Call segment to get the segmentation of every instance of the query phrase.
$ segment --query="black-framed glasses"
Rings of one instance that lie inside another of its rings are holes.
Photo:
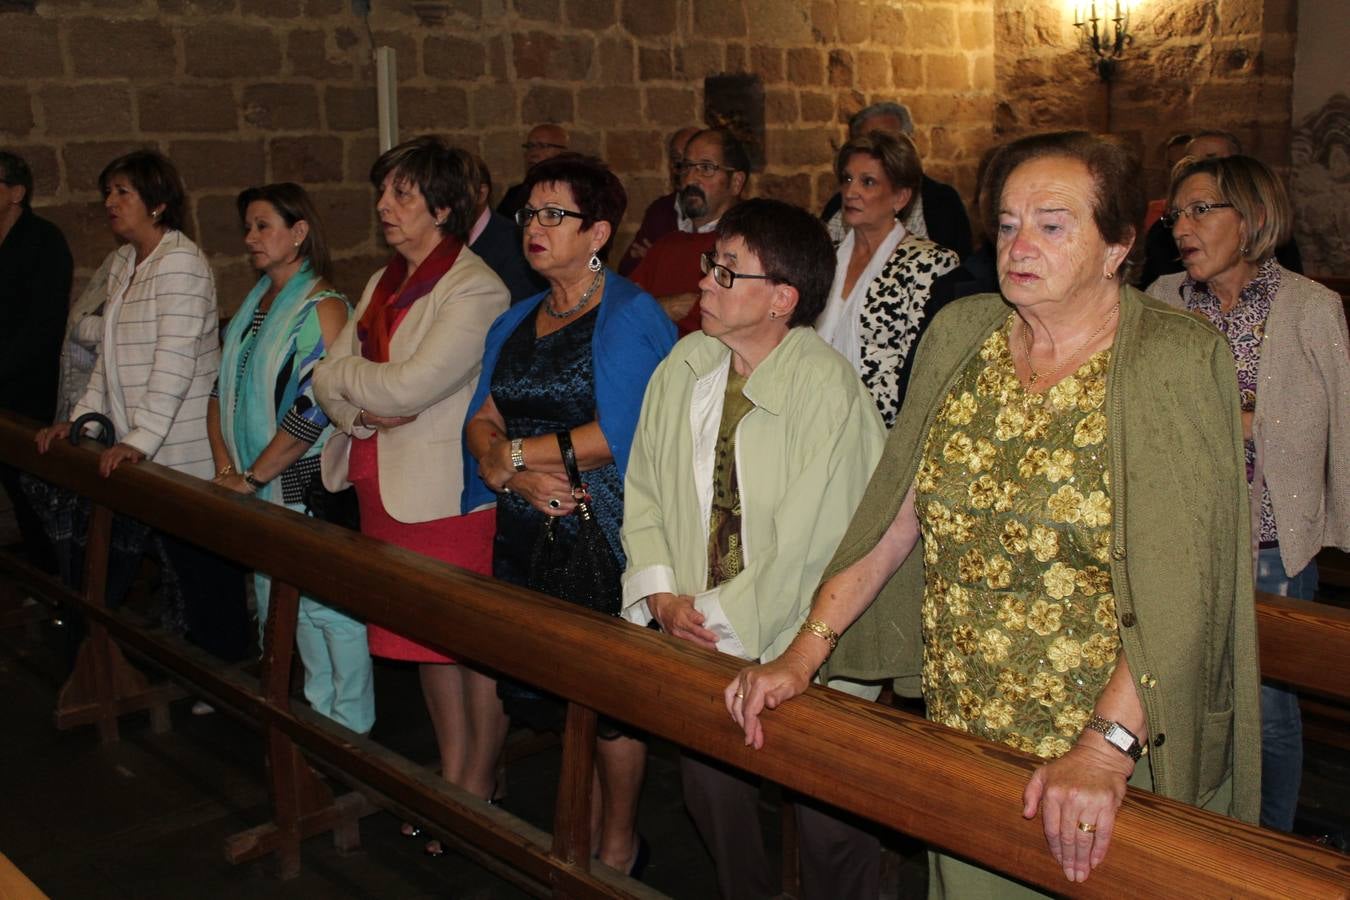
[[[518,226],[525,229],[533,219],[537,218],[541,226],[548,227],[557,227],[566,217],[585,218],[580,212],[554,207],[533,208],[526,206],[517,211],[514,218]]]
[[[713,253],[704,251],[700,256],[700,266],[703,274],[712,274],[716,283],[726,289],[731,289],[737,279],[772,280],[772,276],[765,274],[748,274],[735,272],[726,266],[716,263]]]
[[[526,142],[521,145],[521,149],[528,151],[533,151],[547,149],[551,149],[566,150],[568,146],[555,143],[543,142]]]
[[[1198,222],[1214,209],[1233,208],[1234,204],[1227,202],[1209,202],[1197,201],[1185,207],[1170,209],[1159,218],[1166,227],[1173,228],[1183,215],[1188,216],[1194,222]]]
[[[682,176],[692,170],[703,177],[710,177],[720,171],[735,172],[732,167],[724,166],[708,161],[691,161],[682,159],[673,164],[677,173]]]

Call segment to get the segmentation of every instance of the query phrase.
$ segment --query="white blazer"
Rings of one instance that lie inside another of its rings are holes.
[[[468,405],[477,384],[488,326],[509,306],[510,293],[498,276],[467,246],[429,294],[415,302],[392,335],[388,363],[375,363],[361,357],[357,327],[384,269],[377,271],[370,279],[355,312],[324,359],[315,367],[314,394],[337,430],[322,452],[323,480],[329,491],[347,487],[350,437],[366,438],[377,432],[354,424],[361,409],[377,415],[419,416],[413,422],[377,433],[381,500],[392,518],[409,524],[459,515],[463,480],[462,437]]]

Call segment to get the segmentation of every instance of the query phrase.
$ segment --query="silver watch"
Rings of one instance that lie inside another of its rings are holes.
[[[518,472],[524,471],[526,467],[523,454],[523,438],[516,438],[511,441],[509,446],[510,450],[510,458],[514,469]]]
[[[1094,714],[1089,718],[1086,728],[1097,732],[1103,735],[1107,742],[1128,756],[1133,760],[1138,761],[1144,753],[1144,747],[1134,734],[1118,722],[1107,720],[1100,716]]]

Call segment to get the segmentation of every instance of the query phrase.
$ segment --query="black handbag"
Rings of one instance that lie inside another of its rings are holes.
[[[321,472],[314,472],[302,491],[302,502],[308,514],[318,519],[360,532],[360,508],[355,488],[351,487],[338,491],[330,491],[324,486]]]
[[[575,541],[567,541],[559,526],[559,517],[549,516],[542,525],[531,554],[528,582],[530,588],[607,615],[618,615],[620,608],[620,573],[615,555],[595,518],[590,496],[580,477],[569,431],[560,431],[556,435],[577,506],[572,514],[579,518],[579,526]]]

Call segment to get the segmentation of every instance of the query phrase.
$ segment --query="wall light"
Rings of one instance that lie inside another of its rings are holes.
[[[1088,3],[1075,4],[1073,25],[1078,29],[1082,45],[1089,51],[1091,64],[1101,80],[1109,83],[1115,75],[1117,62],[1134,39],[1130,32],[1130,2],[1119,0],[1113,2],[1092,0]]]

